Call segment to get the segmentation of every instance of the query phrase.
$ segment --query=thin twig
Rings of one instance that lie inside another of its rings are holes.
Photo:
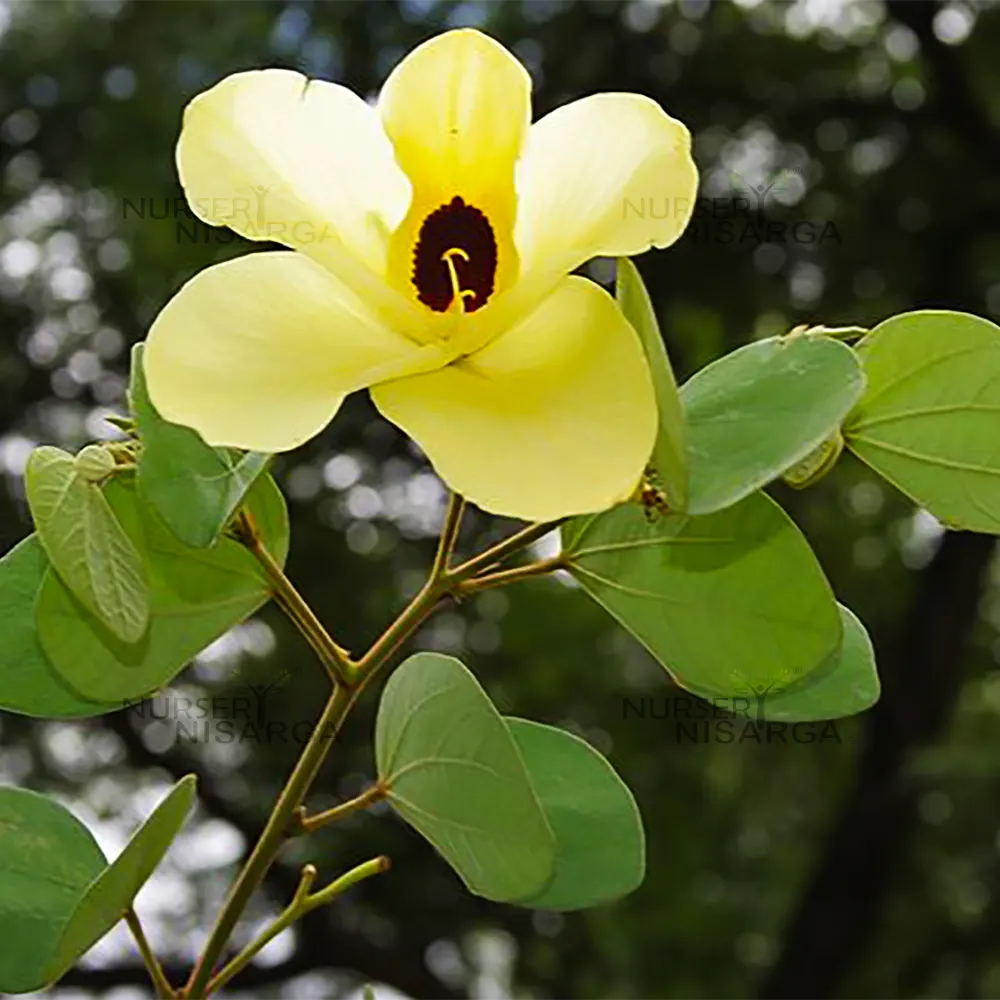
[[[168,1000],[172,1000],[178,995],[167,978],[161,964],[152,949],[143,929],[140,921],[134,909],[130,907],[125,914],[125,921],[135,940],[141,957],[148,971],[158,997]]]
[[[460,580],[465,580],[492,567],[494,563],[499,563],[546,536],[567,520],[563,518],[543,523],[530,525],[510,536],[494,546],[451,570],[451,576]]]
[[[311,833],[343,818],[355,812],[363,810],[386,797],[386,788],[382,785],[377,783],[356,797],[324,811],[311,816],[299,813],[296,832]]]
[[[431,579],[437,579],[448,571],[448,565],[458,538],[465,506],[465,500],[456,493],[450,492],[443,525],[441,531],[434,561],[430,573]]]
[[[553,573],[557,570],[566,567],[562,555],[550,558],[474,577],[456,586],[454,595],[460,598],[485,590]]]
[[[264,544],[250,514],[245,512],[240,517],[239,537],[242,543],[255,557],[268,578],[276,602],[310,644],[333,682],[349,683],[352,665],[349,653],[334,641],[307,603],[298,592]]]
[[[489,570],[551,532],[561,521],[528,526],[485,552],[452,569],[446,566],[457,537],[462,511],[462,500],[452,497],[434,565],[423,587],[366,653],[356,662],[335,643],[263,544],[251,517],[245,511],[237,520],[234,531],[240,542],[252,551],[267,574],[279,603],[289,613],[334,678],[334,690],[271,814],[258,841],[234,883],[182,995],[190,1000],[199,1000],[233,976],[254,957],[245,950],[216,976],[212,975],[253,892],[259,887],[289,832],[294,831],[296,818],[302,823],[302,801],[327,756],[332,741],[362,691],[399,648],[448,595],[457,594],[462,585],[481,572]],[[388,868],[388,860],[381,857],[346,874],[324,890],[307,898],[318,906],[358,880]],[[272,938],[254,943],[261,948]],[[483,579],[497,578],[494,572]]]
[[[341,876],[329,885],[315,893],[310,892],[317,874],[316,867],[307,864],[302,871],[299,884],[292,901],[286,909],[269,925],[267,929],[237,955],[208,984],[206,993],[212,994],[246,967],[263,948],[297,920],[312,910],[329,902],[360,881],[390,869],[390,860],[382,855],[358,866]]]

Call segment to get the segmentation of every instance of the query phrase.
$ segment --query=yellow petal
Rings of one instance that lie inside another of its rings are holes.
[[[543,117],[531,127],[523,158],[517,168],[518,214],[515,237],[522,273],[529,282],[567,273],[594,256],[632,256],[653,247],[666,247],[680,237],[693,211],[698,179],[690,148],[690,134],[684,125],[668,116],[656,102],[637,94],[603,93],[568,104]]]
[[[380,126],[376,112],[358,96],[341,85],[310,79],[290,70],[272,69],[233,74],[195,98],[186,108],[177,153],[179,174],[194,211],[206,222],[229,226],[247,238],[273,241],[297,248],[321,237],[326,226],[376,270],[383,265],[386,233],[402,219],[409,197],[409,185],[394,163],[392,149]]]
[[[497,245],[496,286],[511,285],[517,270],[512,234],[515,214],[514,169],[529,127],[531,80],[523,66],[499,43],[473,29],[459,29],[438,35],[414,49],[392,71],[381,92],[378,105],[384,129],[392,143],[399,164],[413,186],[413,199],[404,222],[394,234],[390,251],[389,272],[397,287],[411,295],[414,252],[421,226],[431,213],[458,198],[487,217]]]
[[[152,326],[144,352],[144,366],[151,400],[165,419],[195,428],[208,443],[271,452],[290,450],[317,434],[332,418],[345,395],[394,371],[420,370],[422,349],[378,324],[364,303],[319,264],[294,252],[255,253],[209,268],[192,278],[163,309]]]
[[[387,79],[379,97],[379,109],[386,134],[392,142],[400,166],[412,182],[417,194],[432,191],[439,196],[462,194],[473,197],[498,185],[510,185],[514,166],[530,123],[530,77],[520,62],[499,43],[474,29],[459,29],[440,34],[414,49],[398,64]]]
[[[371,390],[374,401],[383,414],[409,434],[424,449],[438,473],[455,490],[482,508],[494,513],[538,521],[604,509],[632,494],[652,451],[657,425],[657,410],[650,376],[638,337],[605,290],[581,277],[566,277],[529,317],[474,355],[435,372],[381,384]]]
[[[346,87],[310,79],[290,70],[270,69],[233,74],[195,98],[186,108],[177,151],[178,171],[192,211],[207,224],[227,226],[249,239],[273,241],[305,252],[342,276],[351,286],[374,300],[379,278],[385,277],[388,236],[404,216],[410,199],[410,185],[396,164],[392,148],[381,127],[377,112]],[[398,328],[407,321],[401,303],[393,303],[387,288],[381,295],[386,320]]]

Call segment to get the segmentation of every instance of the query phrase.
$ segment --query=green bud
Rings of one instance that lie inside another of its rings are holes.
[[[102,445],[93,444],[85,446],[75,457],[74,464],[74,471],[86,481],[95,483],[99,482],[111,474],[115,467],[115,460],[109,451]]]
[[[836,463],[844,447],[844,439],[839,428],[812,452],[785,473],[783,479],[788,485],[796,489],[803,489],[812,485],[824,476]]]

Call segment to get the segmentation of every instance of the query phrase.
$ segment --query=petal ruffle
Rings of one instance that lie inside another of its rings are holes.
[[[204,270],[184,285],[162,310],[150,330],[143,357],[150,398],[165,419],[195,428],[208,443],[271,452],[290,450],[317,434],[331,420],[345,395],[387,376],[426,367],[426,351],[382,326],[360,299],[319,264],[294,252],[254,253]]]
[[[531,127],[523,156],[517,168],[518,212],[515,235],[523,280],[541,286],[596,256],[630,256],[670,245],[682,234],[693,212],[698,181],[689,132],[683,124],[669,117],[655,101],[638,94],[603,93],[573,102],[546,115]]]
[[[639,338],[605,290],[584,278],[567,276],[528,318],[475,354],[435,372],[384,383],[372,388],[372,396],[380,411],[419,443],[442,478],[456,491],[486,511],[536,521],[601,510],[629,496],[636,487],[653,448],[657,425],[656,401]]]

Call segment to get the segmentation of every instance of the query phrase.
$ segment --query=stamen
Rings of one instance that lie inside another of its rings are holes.
[[[452,285],[453,299],[463,302],[468,298],[474,299],[478,293],[472,289],[462,289],[454,258],[459,257],[463,262],[468,263],[470,259],[469,255],[462,247],[451,247],[441,255],[441,259],[447,267]]]
[[[429,214],[422,223],[413,249],[413,267],[411,279],[419,301],[434,311],[442,313],[456,310],[471,313],[485,306],[493,294],[498,262],[498,246],[491,223],[482,211],[456,195]]]

